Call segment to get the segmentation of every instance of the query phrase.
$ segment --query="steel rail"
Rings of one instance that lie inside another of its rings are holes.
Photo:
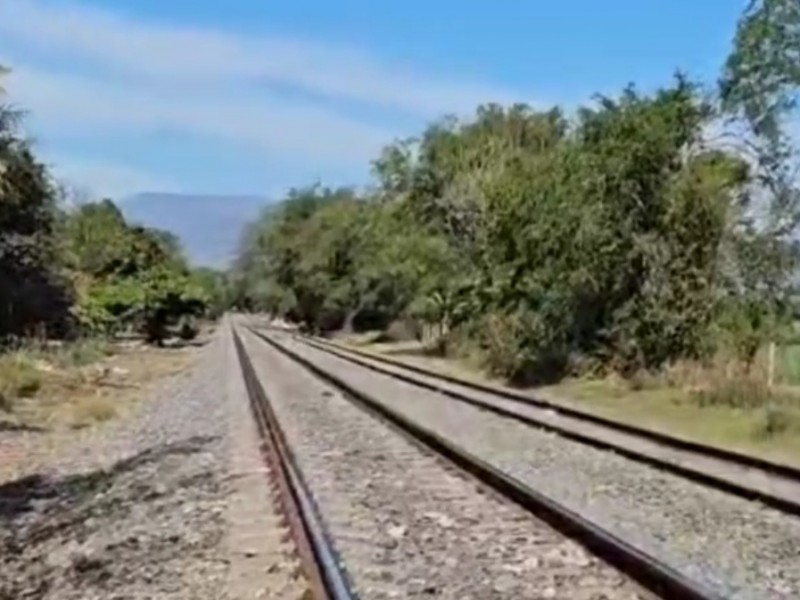
[[[800,498],[786,498],[753,488],[737,481],[716,476],[708,472],[642,453],[621,444],[589,436],[565,427],[495,405],[450,389],[427,382],[406,374],[380,367],[367,361],[386,365],[430,378],[540,409],[544,409],[573,420],[586,422],[646,440],[671,449],[728,463],[735,467],[762,471],[765,475],[780,478],[800,485],[800,469],[717,447],[681,439],[655,431],[634,426],[495,386],[482,384],[379,356],[356,349],[344,348],[338,344],[304,336],[295,336],[299,341],[365,368],[444,395],[498,415],[549,431],[580,443],[616,453],[625,457],[752,501],[756,501],[787,514],[800,516]]]
[[[348,400],[370,413],[386,421],[403,433],[451,462],[462,470],[547,523],[562,534],[575,540],[597,556],[661,598],[691,600],[722,600],[722,596],[711,591],[654,557],[642,551],[561,504],[533,489],[470,453],[431,430],[393,410],[371,395],[353,387],[334,373],[320,367],[313,362],[261,332],[250,328],[256,336],[322,380],[340,390]]]
[[[251,405],[261,436],[267,446],[267,453],[272,455],[271,465],[278,470],[278,484],[281,488],[287,519],[315,600],[354,600],[358,597],[353,592],[320,517],[313,499],[293,456],[283,431],[256,373],[238,332],[232,327],[234,342]]]

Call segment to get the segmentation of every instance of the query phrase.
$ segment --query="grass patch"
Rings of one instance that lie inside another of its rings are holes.
[[[112,398],[105,396],[96,395],[79,398],[72,403],[70,414],[70,425],[74,428],[81,428],[86,427],[94,423],[99,423],[107,421],[113,418],[117,415],[117,408]]]
[[[739,409],[758,409],[772,404],[776,394],[762,381],[754,377],[740,376],[742,377],[722,378],[712,382],[707,388],[691,391],[691,397],[700,407],[717,406]]]
[[[109,356],[113,349],[108,341],[97,339],[86,339],[66,344],[49,344],[39,341],[28,341],[0,355],[0,410],[11,412],[18,400],[33,398],[53,379],[65,380],[73,376],[72,371],[97,362]]]
[[[68,369],[86,366],[102,360],[113,354],[113,346],[109,341],[101,338],[86,338],[67,343],[51,343],[31,342],[18,350],[24,353],[32,359],[59,369]]]
[[[35,364],[26,356],[18,351],[0,356],[0,409],[10,411],[13,407],[15,400],[22,398],[29,398],[35,395],[42,386],[42,377]]]
[[[778,436],[797,436],[800,432],[800,410],[780,406],[770,405],[761,410],[753,425],[753,437],[758,440],[766,440]]]
[[[776,377],[778,381],[787,385],[800,386],[800,345],[779,346],[776,353]]]
[[[552,395],[552,399],[572,404],[605,417],[681,437],[760,456],[768,459],[800,465],[800,397],[792,389],[778,388],[769,391],[764,383],[752,378],[740,377],[725,378],[717,377],[702,387],[683,387],[665,383],[660,386],[651,385],[643,389],[637,389],[627,381],[613,378],[594,380],[570,380],[539,390]]]

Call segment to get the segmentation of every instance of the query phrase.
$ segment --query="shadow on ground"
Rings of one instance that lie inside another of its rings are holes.
[[[37,474],[0,485],[0,600],[57,600],[111,597],[112,592],[127,590],[121,597],[162,597],[162,592],[181,578],[180,560],[193,552],[201,554],[216,543],[215,513],[205,512],[223,495],[211,461],[207,460],[209,447],[217,438],[197,436],[180,442],[153,447],[116,463],[109,468],[62,477]]]
[[[20,423],[5,421],[0,421],[0,433],[4,432],[19,433],[44,433],[50,430],[44,427]]]
[[[59,478],[53,478],[40,474],[36,474],[8,482],[0,485],[0,524],[6,525],[18,515],[32,509],[33,503],[39,500],[59,498],[64,504],[69,505],[81,502],[86,496],[96,494],[108,488],[118,476],[136,469],[149,463],[158,462],[169,455],[186,455],[202,451],[204,447],[216,439],[211,437],[194,437],[179,443],[163,445],[146,450],[126,459],[119,461],[110,468]]]

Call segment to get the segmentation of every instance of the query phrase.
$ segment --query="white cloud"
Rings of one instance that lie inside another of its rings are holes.
[[[182,192],[181,188],[177,183],[145,171],[127,166],[99,160],[76,159],[56,156],[49,163],[55,176],[80,197],[85,192],[89,198],[107,197],[117,200],[122,200],[140,192],[157,190],[161,192]]]
[[[114,134],[155,132],[169,130],[214,137],[256,147],[266,152],[278,152],[339,166],[364,165],[392,136],[389,131],[359,123],[318,107],[289,102],[270,96],[242,97],[233,94],[166,91],[131,83],[124,83],[58,73],[21,65],[12,61],[14,68],[8,84],[11,99],[29,110],[38,128],[48,134],[82,134],[94,137]]]
[[[279,156],[281,164],[304,165],[297,171],[363,173],[383,145],[410,132],[395,127],[391,117],[429,118],[446,112],[467,113],[482,101],[510,101],[515,95],[492,86],[415,73],[384,62],[360,50],[278,35],[248,36],[226,30],[157,23],[120,11],[96,8],[80,0],[0,0],[0,64],[12,67],[12,75],[4,83],[13,101],[28,111],[32,133],[51,150],[68,157],[55,171],[75,184],[88,186],[95,193],[119,197],[145,189],[174,190],[177,185],[125,165],[99,163],[71,152],[83,141],[112,144],[167,132],[206,143],[213,153],[217,140],[230,149],[266,159]],[[366,105],[385,117],[385,126],[366,121],[359,111]],[[332,109],[330,99],[348,102],[352,117]],[[292,99],[279,89],[303,90],[311,100]],[[70,151],[57,145],[52,140],[70,140]],[[183,182],[184,187],[194,187],[196,182]]]
[[[316,94],[379,105],[430,117],[443,113],[471,111],[477,103],[489,101],[507,102],[519,96],[482,83],[449,81],[445,77],[419,75],[397,65],[384,64],[369,55],[351,48],[320,44],[307,40],[281,36],[250,37],[217,30],[160,24],[113,13],[73,2],[57,2],[41,0],[3,0],[0,4],[0,36],[69,57],[78,58],[125,73],[170,82],[212,82],[241,81],[289,84]]]

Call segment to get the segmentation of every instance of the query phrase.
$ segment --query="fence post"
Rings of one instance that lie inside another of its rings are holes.
[[[768,363],[767,384],[769,388],[772,388],[774,384],[775,360],[776,345],[774,341],[771,341],[769,345],[768,356]]]

